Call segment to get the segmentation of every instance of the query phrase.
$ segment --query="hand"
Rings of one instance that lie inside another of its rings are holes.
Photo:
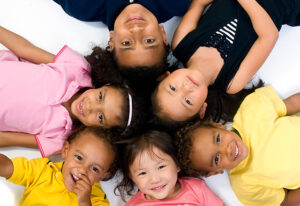
[[[91,183],[87,176],[83,175],[84,174],[79,174],[79,179],[76,183],[74,189],[74,193],[78,194],[77,195],[77,198],[79,205],[91,205],[90,195],[91,195],[92,184]]]

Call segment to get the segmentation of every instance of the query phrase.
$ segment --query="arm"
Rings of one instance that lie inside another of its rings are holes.
[[[286,191],[286,195],[284,200],[281,205],[284,206],[296,206],[300,204],[300,190],[299,188],[295,190],[284,190]]]
[[[184,15],[177,28],[176,29],[171,45],[172,50],[174,50],[181,40],[190,32],[196,28],[199,20],[205,8],[208,4],[212,2],[212,0],[192,0],[190,7]]]
[[[283,100],[286,106],[287,111],[287,115],[296,114],[294,113],[300,112],[300,93],[297,93],[289,97],[284,100]]]
[[[13,173],[14,169],[12,161],[6,156],[2,154],[0,154],[0,176],[1,176],[7,179],[10,178]]]
[[[28,41],[22,37],[0,26],[0,43],[2,44],[18,56],[31,62],[37,64],[45,63],[49,63],[53,62],[55,56],[54,55],[35,46]]]
[[[17,146],[27,147],[32,148],[38,148],[37,142],[36,141],[34,135],[25,133],[13,132],[1,132],[0,130],[0,147]]]
[[[253,44],[248,53],[242,62],[240,66],[238,71],[235,76],[232,80],[231,83],[227,89],[227,93],[233,94],[239,92],[249,81],[261,66],[267,58],[274,46],[278,38],[278,31],[274,23],[266,11],[254,0],[237,0],[250,17],[253,27],[258,36],[257,40]]]

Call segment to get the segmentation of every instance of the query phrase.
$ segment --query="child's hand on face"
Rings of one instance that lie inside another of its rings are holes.
[[[87,176],[82,174],[79,174],[79,180],[77,180],[73,191],[77,194],[77,198],[79,205],[91,205],[90,195],[91,195],[92,184],[91,183]]]

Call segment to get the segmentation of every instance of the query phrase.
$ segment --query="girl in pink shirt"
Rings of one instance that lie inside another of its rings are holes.
[[[210,190],[202,179],[196,178],[186,177],[178,179],[178,173],[180,170],[175,154],[176,151],[171,138],[167,133],[153,130],[144,133],[129,140],[125,140],[126,145],[121,145],[122,154],[119,156],[122,158],[121,163],[121,170],[123,173],[123,179],[116,187],[119,191],[123,200],[125,201],[125,195],[131,195],[135,190],[135,184],[139,190],[126,204],[126,206],[151,206],[160,205],[176,206],[180,205],[191,206],[208,205],[206,206],[215,205],[213,206],[223,205],[223,201],[219,198]]]
[[[59,153],[67,136],[74,127],[83,124],[87,126],[97,126],[105,128],[113,128],[118,132],[128,135],[141,121],[136,118],[143,118],[138,101],[132,92],[122,81],[121,77],[115,71],[114,64],[107,52],[98,47],[94,48],[92,54],[85,58],[65,46],[61,50],[56,56],[33,45],[23,38],[16,34],[0,27],[0,42],[10,50],[0,50],[0,98],[1,102],[0,113],[0,147],[9,146],[19,146],[39,148],[43,157]],[[99,87],[93,89],[93,85]]]

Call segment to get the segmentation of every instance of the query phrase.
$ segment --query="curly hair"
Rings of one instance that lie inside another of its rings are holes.
[[[105,177],[104,181],[113,178],[118,168],[117,166],[118,160],[118,154],[116,144],[115,145],[116,140],[118,140],[117,136],[114,136],[112,132],[109,130],[98,127],[87,127],[83,125],[82,125],[79,127],[69,135],[66,141],[71,145],[74,140],[82,135],[89,133],[100,139],[104,140],[107,145],[110,146],[113,151],[115,155],[115,158],[108,171],[109,172],[109,176]]]
[[[224,124],[227,122],[232,121],[235,114],[240,105],[247,95],[255,91],[255,89],[262,87],[264,84],[262,80],[258,80],[260,81],[256,84],[249,88],[245,88],[235,94],[228,94],[210,86],[208,89],[208,94],[206,100],[207,106],[204,118],[204,120],[212,120],[216,122],[220,122]],[[167,128],[177,128],[186,124],[186,123],[195,121],[195,119],[199,119],[198,113],[191,117],[183,121],[177,121],[163,112],[163,109],[159,103],[157,98],[158,86],[152,94],[151,99],[152,103],[152,107],[153,113],[155,117],[155,121],[163,125]]]
[[[201,121],[197,121],[191,122],[186,125],[182,128],[178,130],[175,136],[176,141],[175,142],[177,149],[177,159],[178,159],[181,170],[181,175],[186,176],[191,176],[196,177],[203,176],[205,175],[207,171],[202,171],[196,170],[191,167],[191,163],[190,156],[194,139],[194,133],[196,129],[203,128],[215,128],[217,127],[210,122],[212,121]]]
[[[180,166],[176,158],[176,151],[175,146],[171,137],[169,134],[163,131],[153,130],[148,130],[130,139],[119,142],[119,150],[121,159],[120,160],[120,169],[123,175],[123,179],[119,182],[115,188],[115,194],[117,189],[121,196],[122,200],[126,202],[125,198],[127,194],[128,195],[133,195],[134,190],[135,186],[134,182],[130,178],[130,167],[134,161],[141,153],[145,151],[149,151],[151,155],[158,156],[153,152],[153,148],[156,147],[163,152],[169,155],[174,161],[177,166]]]
[[[117,68],[114,60],[110,52],[97,46],[92,49],[92,54],[85,56],[91,67],[91,75],[92,83],[95,88],[99,88],[105,86],[112,87],[120,91],[123,99],[124,104],[121,109],[123,114],[122,115],[122,119],[119,125],[110,129],[116,134],[120,134],[123,136],[127,136],[132,134],[140,129],[144,124],[148,118],[145,106],[144,99],[138,95],[129,87],[128,82],[120,73]],[[131,96],[132,102],[132,115],[131,122],[129,126],[127,126],[129,115],[129,95]]]

